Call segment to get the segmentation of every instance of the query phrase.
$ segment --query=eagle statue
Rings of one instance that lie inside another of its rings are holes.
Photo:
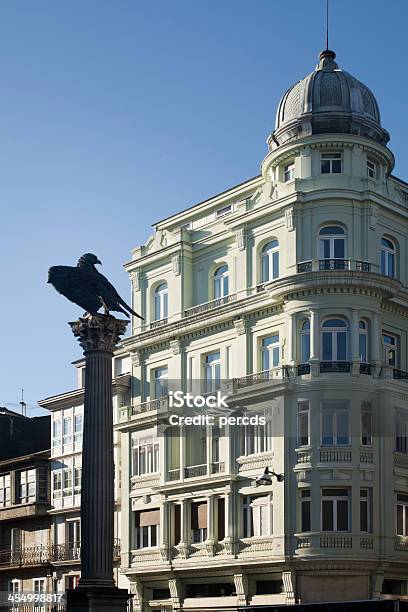
[[[132,309],[120,296],[109,280],[95,268],[95,264],[101,264],[101,261],[93,254],[87,253],[81,256],[76,267],[70,266],[54,266],[49,269],[48,276],[48,282],[61,294],[85,310],[88,314],[96,314],[100,308],[104,308],[106,315],[111,311],[123,312],[129,319],[129,312],[140,319],[144,319]]]

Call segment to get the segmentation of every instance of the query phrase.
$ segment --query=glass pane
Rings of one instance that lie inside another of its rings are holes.
[[[323,327],[325,328],[344,327],[346,327],[346,324],[344,320],[340,319],[329,319],[325,321],[324,320]]]
[[[344,259],[345,255],[345,244],[344,239],[335,239],[334,242],[334,258],[337,258]]]
[[[273,275],[273,279],[275,279],[279,277],[279,252],[274,252],[272,255]]]
[[[342,227],[336,226],[325,226],[319,231],[319,235],[344,235],[344,230]]]
[[[345,361],[347,358],[347,350],[346,352],[347,344],[347,337],[345,332],[337,332],[337,354],[336,359],[340,361]]]
[[[386,252],[382,250],[381,253],[381,273],[385,275],[386,273]]]
[[[166,291],[163,295],[163,309],[162,318],[167,318],[168,314],[168,294]]]
[[[223,296],[225,296],[229,294],[229,278],[228,276],[224,276],[223,281]]]
[[[324,412],[322,415],[322,445],[332,445],[334,441],[333,436],[333,413],[329,412]]]
[[[332,346],[332,333],[330,332],[323,332],[323,361],[332,361],[333,359]]]
[[[341,412],[337,414],[337,444],[342,445],[346,445],[350,443],[349,434],[349,416],[348,412]]]
[[[333,531],[333,502],[330,500],[322,500],[322,531]]]
[[[155,307],[155,320],[159,320],[161,318],[160,314],[160,297],[159,295],[155,295],[155,301],[154,299]]]
[[[274,347],[273,350],[273,367],[277,367],[279,364],[279,347]]]
[[[269,370],[270,368],[269,355],[269,351],[267,350],[263,350],[262,353],[262,370]]]
[[[323,254],[323,258],[327,259],[330,258],[331,255],[330,250],[330,240],[322,240]]]
[[[262,256],[262,282],[266,282],[270,280],[269,275],[269,255],[266,254]]]
[[[330,161],[328,160],[323,160],[322,158],[321,163],[321,173],[330,173]]]
[[[365,363],[367,362],[367,347],[366,338],[367,340],[366,334],[359,334],[359,353],[361,361]]]
[[[304,332],[301,337],[301,359],[302,363],[306,363],[309,360],[310,356],[310,334],[305,334]]]
[[[336,159],[338,160],[332,160],[332,172],[335,173],[341,173],[341,159]]]
[[[337,531],[348,531],[348,500],[337,500]]]
[[[301,506],[301,531],[303,532],[307,532],[311,530],[311,522],[310,505],[310,501],[302,501]]]
[[[392,254],[388,254],[388,274],[390,277],[394,277],[395,275],[395,256]]]
[[[214,297],[215,299],[219,299],[221,296],[221,280],[218,278],[217,277],[214,281]]]
[[[363,500],[365,501],[360,501],[360,531],[365,532],[369,531],[368,530],[368,505],[367,501]]]

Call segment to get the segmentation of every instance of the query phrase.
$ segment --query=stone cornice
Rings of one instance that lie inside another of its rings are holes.
[[[82,404],[84,400],[84,388],[81,388],[61,394],[43,399],[38,401],[38,405],[50,411],[63,409],[61,408],[76,406]],[[130,387],[130,374],[124,374],[113,379],[112,382],[113,392],[127,391]]]

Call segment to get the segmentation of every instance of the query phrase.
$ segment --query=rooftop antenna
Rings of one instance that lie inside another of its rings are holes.
[[[26,416],[26,412],[27,412],[26,408],[27,408],[26,404],[24,401],[24,390],[22,387],[21,392],[21,401],[19,402],[21,407],[23,417],[24,416]]]
[[[330,49],[329,48],[329,0],[326,0],[326,50]]]

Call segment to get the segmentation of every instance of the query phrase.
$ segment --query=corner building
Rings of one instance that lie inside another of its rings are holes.
[[[407,594],[408,544],[408,286],[408,184],[392,175],[394,160],[373,94],[365,85],[337,66],[334,51],[321,52],[316,70],[283,94],[260,175],[157,223],[154,234],[143,247],[136,248],[126,268],[132,280],[133,307],[145,317],[145,322],[133,321],[132,335],[122,343],[121,351],[130,354],[132,374],[131,402],[119,409],[122,493],[121,522],[122,543],[121,570],[130,581],[135,610],[214,609],[220,606],[233,609],[248,604],[284,604],[394,597]],[[178,431],[160,424],[169,412],[167,391],[170,381],[178,381],[185,392],[194,380],[203,380],[203,393],[225,384],[235,405],[273,413],[266,427],[217,428],[185,427]],[[284,475],[284,481],[257,487],[255,481],[266,467]]]

